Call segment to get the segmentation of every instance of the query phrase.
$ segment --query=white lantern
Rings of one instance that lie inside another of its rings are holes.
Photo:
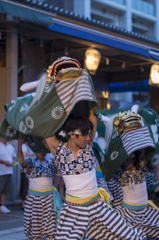
[[[159,84],[159,67],[158,63],[156,63],[151,66],[150,76],[150,80],[152,83],[153,84]]]
[[[85,55],[85,67],[88,71],[89,69],[90,74],[96,75],[95,74],[97,69],[99,65],[101,59],[101,55],[100,52],[95,49],[89,48],[91,49],[86,50]]]

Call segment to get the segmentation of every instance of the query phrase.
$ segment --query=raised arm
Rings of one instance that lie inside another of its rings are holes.
[[[21,166],[25,166],[23,167],[27,166],[28,163],[26,159],[25,161],[22,150],[22,144],[24,143],[24,139],[18,139],[18,156],[19,162],[23,165]]]
[[[93,145],[93,142],[96,131],[97,125],[97,118],[94,114],[92,108],[90,108],[89,113],[89,120],[92,122],[93,126],[93,131],[91,135],[89,143],[90,147],[94,146]],[[89,107],[91,103],[89,101]]]
[[[56,154],[59,142],[59,140],[57,140],[57,139],[54,134],[53,136],[45,139],[46,142],[52,154],[55,156]]]

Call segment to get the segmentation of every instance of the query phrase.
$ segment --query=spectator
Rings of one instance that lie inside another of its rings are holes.
[[[3,139],[1,135],[0,136],[0,212],[4,213],[8,213],[11,211],[4,205],[6,200],[7,195],[11,193],[12,191],[12,179],[13,169],[13,165],[16,160],[16,155],[14,147],[10,144],[4,139]]]
[[[27,177],[26,179],[26,174],[25,172],[21,172],[21,183],[20,194],[22,201],[22,210],[24,210],[24,206],[26,198],[28,191],[29,183]],[[29,148],[27,144],[24,143],[22,146],[23,157],[25,158],[29,157],[33,159],[34,158],[36,157],[36,154]]]

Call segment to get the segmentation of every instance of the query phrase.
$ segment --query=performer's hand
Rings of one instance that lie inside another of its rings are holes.
[[[21,138],[19,139],[18,140],[18,145],[22,146],[21,145],[25,142],[25,139]]]

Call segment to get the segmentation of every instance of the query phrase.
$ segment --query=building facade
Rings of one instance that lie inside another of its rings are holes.
[[[119,27],[127,30],[128,31],[132,31],[136,34],[138,34],[152,38],[153,38],[159,41],[159,33],[158,29],[159,25],[159,14],[158,16],[159,8],[159,0],[79,0],[62,0],[58,1],[52,0],[40,0],[38,1],[47,4],[53,4],[53,5],[66,10],[74,12],[75,14],[94,19],[94,20],[103,22],[113,26]]]

